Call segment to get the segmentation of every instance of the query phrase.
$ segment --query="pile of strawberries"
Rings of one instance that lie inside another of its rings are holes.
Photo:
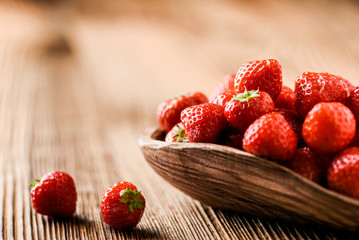
[[[304,72],[296,79],[294,91],[288,87],[282,85],[282,68],[278,61],[273,59],[248,61],[240,67],[237,74],[228,75],[218,85],[213,96],[209,99],[200,91],[161,103],[158,108],[157,115],[160,128],[167,134],[164,141],[171,142],[194,142],[213,143],[230,146],[260,156],[265,157],[285,166],[311,180],[336,191],[355,198],[359,198],[359,154],[357,126],[356,122],[359,121],[359,87],[355,88],[349,81],[339,76],[328,73]]]

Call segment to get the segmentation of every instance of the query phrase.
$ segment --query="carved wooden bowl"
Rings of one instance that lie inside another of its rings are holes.
[[[196,143],[168,143],[163,140],[165,136],[160,130],[148,129],[138,140],[145,158],[154,170],[168,182],[188,195],[204,204],[217,208],[231,210],[241,213],[261,217],[286,220],[302,223],[315,223],[352,231],[359,231],[359,201],[327,189],[311,181],[276,163],[233,148],[214,144]]]

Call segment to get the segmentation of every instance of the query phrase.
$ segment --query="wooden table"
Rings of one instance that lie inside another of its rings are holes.
[[[160,102],[183,93],[200,90],[209,95],[224,75],[237,71],[238,67],[247,60],[265,58],[277,58],[283,66],[285,84],[293,88],[295,77],[305,71],[326,71],[346,77],[355,85],[359,85],[359,5],[353,1],[116,1],[83,1],[2,2],[0,6],[0,210],[0,230],[4,239],[321,239],[359,238],[358,234],[314,226],[307,226],[246,216],[211,208],[191,199],[161,179],[148,165],[142,155],[137,142],[139,134],[149,127],[156,126],[156,108]],[[36,214],[31,206],[29,184],[50,170],[63,170],[71,174],[75,180],[78,192],[78,201],[76,215],[71,220],[55,220]],[[109,227],[102,222],[99,209],[101,196],[109,185],[122,180],[131,181],[143,191],[147,201],[147,206],[142,222],[132,231],[118,231]]]

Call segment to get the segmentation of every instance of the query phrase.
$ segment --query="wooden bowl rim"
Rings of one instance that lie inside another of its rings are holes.
[[[267,165],[271,165],[271,167],[278,168],[282,171],[284,171],[291,176],[296,179],[298,183],[308,185],[313,188],[324,193],[333,198],[336,198],[350,205],[355,205],[353,206],[359,207],[359,200],[339,193],[332,190],[310,180],[293,171],[288,168],[268,159],[261,157],[256,156],[247,152],[228,146],[221,145],[212,143],[183,143],[179,142],[174,143],[166,142],[162,140],[157,139],[162,135],[162,139],[164,139],[164,132],[158,128],[153,127],[145,130],[140,136],[138,141],[141,148],[145,146],[154,149],[160,149],[162,148],[177,149],[181,148],[196,149],[202,148],[201,149],[210,151],[213,150],[225,153],[226,154],[232,154],[240,156],[245,156],[256,160],[265,161]]]

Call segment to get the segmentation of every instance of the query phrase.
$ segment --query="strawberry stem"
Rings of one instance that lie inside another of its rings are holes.
[[[35,182],[37,182],[35,183],[30,184],[30,187],[35,187],[37,185],[35,184],[37,183],[41,181],[40,179],[35,179]]]
[[[130,212],[134,212],[134,209],[139,208],[139,209],[143,209],[144,208],[143,204],[145,200],[144,199],[140,199],[141,191],[136,190],[138,189],[132,190],[128,187],[126,188],[128,189],[121,191],[121,193],[120,194],[123,199],[120,200],[121,203],[128,204]]]
[[[246,87],[245,90],[243,93],[240,93],[235,96],[230,100],[232,101],[236,101],[245,102],[251,99],[252,98],[259,97],[260,95],[258,94],[259,90],[260,89],[256,90],[247,91]]]
[[[188,142],[187,135],[186,137],[186,132],[184,128],[180,128],[179,126],[179,129],[174,132],[174,137],[177,137],[177,140],[175,141],[180,142]],[[178,125],[177,126],[178,128]]]

